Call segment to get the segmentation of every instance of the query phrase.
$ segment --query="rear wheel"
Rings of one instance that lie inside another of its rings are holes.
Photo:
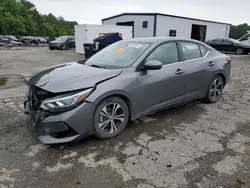
[[[97,137],[103,139],[107,139],[112,138],[118,135],[123,131],[127,124],[129,117],[129,110],[127,105],[125,101],[118,97],[112,97],[106,99],[99,104],[96,109],[94,116],[94,126],[93,124],[94,133]]]
[[[54,50],[54,48],[53,47],[49,47],[50,50]]]
[[[242,55],[244,52],[245,51],[241,48],[238,48],[236,51],[237,56],[238,55]]]
[[[206,93],[205,101],[209,103],[213,103],[217,102],[220,98],[224,87],[224,83],[222,77],[218,75],[216,75],[213,79],[208,88],[207,95]]]

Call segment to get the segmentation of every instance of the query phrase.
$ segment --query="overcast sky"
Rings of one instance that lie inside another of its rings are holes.
[[[246,23],[250,24],[250,0],[188,0],[29,0],[35,4],[39,12],[45,14],[52,13],[56,16],[63,16],[67,20],[72,21],[76,21],[80,24],[88,23],[97,24],[101,24],[101,19],[118,14],[126,12],[147,12],[151,13],[153,12],[169,14],[196,18],[235,24]]]

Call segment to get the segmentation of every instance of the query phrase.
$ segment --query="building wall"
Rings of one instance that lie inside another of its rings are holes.
[[[134,21],[134,37],[153,37],[154,29],[154,16],[148,15],[149,16],[139,15],[125,15],[118,17],[114,18],[104,21],[103,20],[103,25],[116,25],[117,22],[125,22]],[[142,25],[143,21],[148,21],[148,28],[143,28]]]
[[[161,37],[165,36],[169,36],[169,30],[174,29],[172,30],[177,30],[176,36],[179,37],[191,38],[191,34],[192,24],[205,25],[207,26],[206,35],[206,40],[214,39],[219,37],[226,38],[229,36],[230,29],[230,25],[217,23],[208,22],[195,20],[178,18],[166,16],[158,15],[157,16],[156,36]]]

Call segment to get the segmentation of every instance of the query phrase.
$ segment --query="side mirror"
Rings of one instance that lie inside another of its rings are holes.
[[[159,61],[157,60],[148,60],[144,65],[144,69],[147,70],[157,70],[161,69],[163,64]]]

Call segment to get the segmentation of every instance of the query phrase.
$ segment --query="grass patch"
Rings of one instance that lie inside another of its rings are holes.
[[[0,86],[4,86],[8,80],[8,77],[0,77]]]

